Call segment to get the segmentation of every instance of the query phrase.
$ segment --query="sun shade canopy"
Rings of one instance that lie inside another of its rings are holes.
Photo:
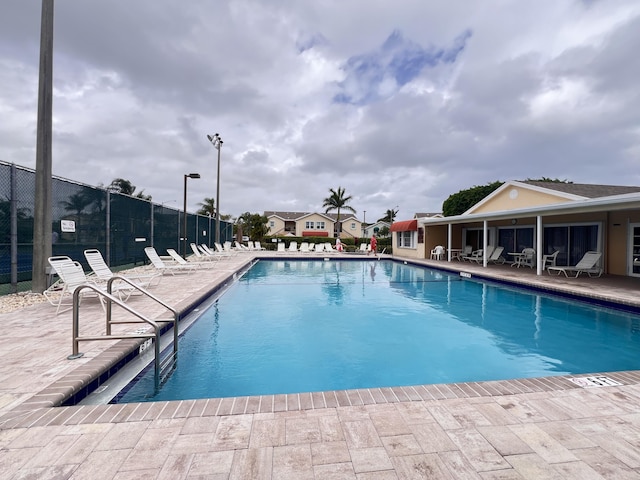
[[[390,230],[391,232],[400,231],[417,231],[417,218],[412,220],[400,221],[392,223]]]

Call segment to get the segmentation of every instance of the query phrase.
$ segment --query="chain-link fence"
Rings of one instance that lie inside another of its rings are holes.
[[[161,254],[165,254],[167,247],[182,251],[183,212],[179,210],[138,198],[111,192],[104,188],[88,186],[55,176],[52,180],[52,255],[66,255],[86,266],[83,251],[90,248],[98,248],[109,265],[113,267],[145,263],[144,247],[152,245]],[[35,190],[35,171],[0,161],[0,295],[31,289]],[[213,246],[215,235],[215,221],[209,217],[187,213],[187,245],[192,242]],[[232,240],[232,227],[231,223],[220,221],[220,241]]]

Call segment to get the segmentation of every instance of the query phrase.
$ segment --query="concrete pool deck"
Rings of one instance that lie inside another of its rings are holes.
[[[81,343],[84,358],[70,361],[66,358],[71,352],[71,312],[55,315],[52,305],[41,304],[0,315],[3,332],[0,342],[0,478],[157,479],[397,479],[438,478],[451,479],[640,478],[640,372],[610,372],[605,375],[621,385],[584,389],[564,377],[269,396],[114,405],[53,406],[78,390],[132,347],[131,340]],[[611,277],[569,279],[547,275],[537,277],[528,269],[428,261],[418,263],[569,293],[577,293],[605,301],[615,301],[640,308],[639,279]],[[223,260],[214,268],[187,275],[165,276],[152,293],[181,310],[187,309],[252,258],[273,254],[251,253]],[[84,334],[104,331],[104,317],[98,302],[87,298],[81,306],[81,327]],[[132,297],[127,304],[154,317],[163,315],[163,309],[140,297]],[[124,319],[128,315],[116,309],[113,314]],[[136,330],[136,325],[119,327],[124,331]]]

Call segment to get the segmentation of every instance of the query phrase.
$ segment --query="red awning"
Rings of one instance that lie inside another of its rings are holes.
[[[400,221],[392,223],[390,230],[391,232],[398,231],[417,231],[417,218],[412,220]]]
[[[318,237],[328,237],[329,235],[327,231],[303,231],[302,234],[303,237],[313,236]]]

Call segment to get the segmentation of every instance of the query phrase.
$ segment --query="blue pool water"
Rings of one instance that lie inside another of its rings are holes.
[[[456,275],[391,261],[331,261],[261,261],[254,266],[198,319],[180,339],[178,368],[159,392],[154,391],[152,369],[119,398],[118,402],[151,401],[304,392],[519,378],[640,369],[640,317],[631,314],[467,279]]]

